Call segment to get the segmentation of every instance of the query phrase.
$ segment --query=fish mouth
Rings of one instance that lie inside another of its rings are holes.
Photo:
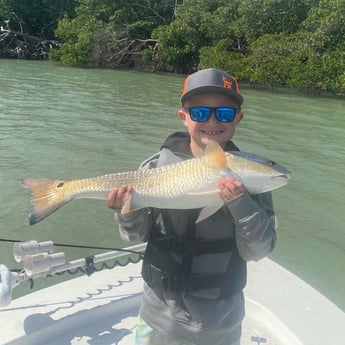
[[[273,178],[271,179],[280,179],[289,180],[289,179],[291,175],[285,174],[279,174],[271,177]]]

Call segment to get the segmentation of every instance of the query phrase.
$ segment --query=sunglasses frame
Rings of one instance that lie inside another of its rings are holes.
[[[207,122],[211,117],[213,112],[218,121],[222,123],[228,123],[233,122],[236,117],[236,114],[238,109],[237,108],[225,106],[221,107],[214,107],[200,106],[196,106],[194,107],[184,108],[185,111],[188,112],[192,120],[192,121],[201,123],[203,122]],[[208,111],[209,111],[208,116],[204,117],[206,118],[202,120],[197,120],[193,114],[193,110],[195,109],[204,109]],[[223,110],[221,109],[227,110],[231,109],[233,112],[233,118],[230,120],[224,119],[219,112],[219,110]]]

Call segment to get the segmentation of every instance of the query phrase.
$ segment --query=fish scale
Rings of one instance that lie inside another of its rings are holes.
[[[102,191],[106,192],[113,188],[125,185],[130,185],[138,192],[146,195],[150,195],[160,197],[168,196],[172,197],[191,190],[199,190],[201,185],[213,183],[217,175],[218,170],[207,167],[204,159],[195,159],[155,169],[151,169],[132,171],[105,175],[94,178],[72,181],[75,185],[75,189],[91,191]],[[186,176],[194,176],[189,179]],[[95,185],[95,180],[99,181]]]

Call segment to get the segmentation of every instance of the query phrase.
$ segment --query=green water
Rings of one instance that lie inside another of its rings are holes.
[[[0,60],[0,238],[24,240],[52,240],[57,243],[67,243],[96,246],[118,247],[128,245],[120,240],[112,212],[102,200],[80,200],[68,205],[37,225],[28,226],[29,199],[27,192],[18,184],[18,179],[26,177],[59,177],[72,178],[94,176],[112,172],[135,169],[142,160],[158,150],[161,143],[170,132],[184,128],[176,116],[183,76],[149,74],[136,72],[63,67],[52,63],[9,60]],[[291,170],[294,176],[288,186],[274,192],[275,207],[278,218],[278,244],[271,258],[312,285],[345,311],[345,171],[345,104],[343,100],[255,90],[244,86],[241,90],[245,99],[245,117],[238,128],[235,141],[243,151],[250,151],[274,159]],[[12,259],[12,243],[0,242],[0,262],[11,268],[21,267]],[[103,251],[99,250],[63,248],[69,261]],[[35,289],[68,277],[35,281]],[[14,296],[29,292],[29,284],[23,284],[15,290]]]

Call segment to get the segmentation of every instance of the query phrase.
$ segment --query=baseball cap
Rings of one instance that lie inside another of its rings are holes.
[[[204,93],[210,92],[221,93],[229,96],[240,106],[243,102],[243,98],[240,94],[237,80],[229,74],[223,71],[213,68],[208,68],[196,72],[186,77],[185,79],[181,96],[181,103],[183,104],[186,100],[192,96]]]

